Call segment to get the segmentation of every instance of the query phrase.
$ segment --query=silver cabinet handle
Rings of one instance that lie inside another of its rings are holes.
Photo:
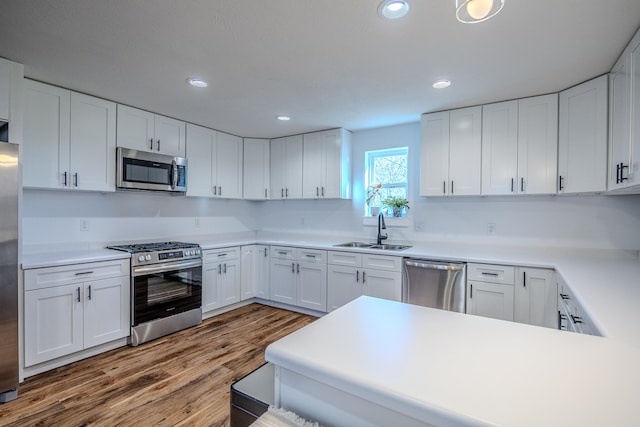
[[[79,302],[81,301],[80,292],[80,287],[77,287],[77,296],[76,301]]]
[[[153,150],[153,138],[150,138],[150,149]]]
[[[319,195],[319,187],[316,187],[316,197],[319,197],[320,193]]]
[[[498,277],[500,275],[497,273],[481,272],[481,275],[486,276]]]
[[[225,253],[221,253],[217,255],[219,257],[226,256],[229,254]]]
[[[470,284],[470,293],[469,298],[471,299],[473,295],[473,286],[474,285]]]
[[[446,194],[446,181],[443,181],[443,194]]]
[[[157,143],[157,151],[160,151],[160,141],[158,138]]]
[[[512,178],[511,181],[511,191],[513,194],[514,190],[514,178]]]
[[[92,298],[92,288],[90,284],[88,287],[88,299],[91,300]]]
[[[221,186],[218,186],[218,195],[221,196],[222,196],[222,193]]]
[[[284,198],[284,188],[281,188],[281,198]]]
[[[524,179],[525,178],[521,177],[521,183],[520,188],[521,186],[520,191],[523,192],[524,192]]]
[[[74,173],[74,187],[78,187],[78,173],[76,173],[78,172]]]
[[[560,174],[559,179],[559,191],[563,191],[564,189],[563,177]]]
[[[366,273],[364,270],[362,273],[362,283],[364,284],[366,281]]]
[[[301,265],[297,264],[297,272],[299,275],[300,271],[300,266]]]
[[[227,267],[226,263],[224,264],[223,273],[226,274],[227,272]]]
[[[292,263],[292,273],[295,273],[295,263]]]
[[[580,324],[578,323],[583,323],[582,318],[579,316],[575,316],[571,314],[570,316],[573,322],[573,323]]]
[[[219,264],[218,269],[218,273],[219,275],[222,274],[222,264]]]
[[[356,274],[356,281],[358,284],[359,280],[359,272],[357,269]]]
[[[316,257],[315,255],[309,254],[304,255],[309,258],[311,258],[315,259]]]
[[[287,252],[283,251],[278,251],[278,254],[283,255],[287,255]]]
[[[451,184],[451,193],[453,196],[454,192],[454,182],[452,179]]]
[[[217,186],[214,185],[213,188],[213,194],[216,195],[217,195]]]
[[[67,187],[67,173],[66,170],[63,174],[63,186]]]
[[[267,257],[267,249],[265,246],[264,251],[264,257]]]
[[[527,288],[526,287],[526,273],[527,272],[523,271],[523,287]]]
[[[267,195],[267,190],[265,187],[264,192],[264,196],[266,200],[268,196]]]
[[[325,192],[324,187],[323,185],[321,188],[321,194],[323,198],[325,196]]]
[[[93,271],[83,271],[85,272],[81,272],[75,273],[75,276],[79,276],[86,275],[94,273]]]
[[[288,188],[285,188],[285,195],[288,199]]]

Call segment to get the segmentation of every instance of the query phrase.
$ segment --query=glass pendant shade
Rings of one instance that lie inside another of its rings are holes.
[[[456,16],[459,21],[465,23],[475,23],[482,22],[494,16],[503,8],[505,0],[456,0]]]

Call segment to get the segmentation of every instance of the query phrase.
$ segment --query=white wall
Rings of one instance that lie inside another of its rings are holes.
[[[23,243],[27,245],[80,244],[170,238],[203,234],[216,234],[262,230],[280,232],[310,233],[340,241],[352,238],[375,239],[376,227],[363,225],[364,183],[364,151],[401,146],[409,146],[409,184],[411,209],[404,227],[389,227],[389,240],[417,242],[440,241],[485,242],[493,244],[521,243],[544,246],[640,250],[640,196],[573,196],[430,198],[419,197],[419,158],[420,130],[419,123],[403,125],[355,132],[353,136],[353,200],[313,200],[253,202],[199,198],[173,197],[163,194],[124,192],[104,194],[56,191],[25,190],[23,210]],[[489,222],[496,224],[496,233],[488,236],[486,227]],[[80,231],[81,220],[87,220],[89,231]],[[423,224],[424,231],[415,231],[415,224]],[[195,226],[196,217],[200,222],[200,227]]]
[[[425,198],[419,196],[419,163],[420,123],[403,125],[355,132],[353,139],[353,177],[354,199],[345,201],[271,201],[259,206],[262,229],[299,232],[309,231],[321,234],[331,233],[344,237],[376,238],[376,227],[363,226],[364,180],[364,151],[403,146],[409,146],[409,198],[411,207],[406,227],[389,228],[389,240],[408,241],[450,241],[500,243],[522,243],[545,246],[640,250],[640,195],[612,196],[591,195],[579,196],[527,196],[443,198]],[[496,225],[495,235],[487,235],[487,225],[490,221]],[[423,224],[424,231],[415,231],[415,224]]]

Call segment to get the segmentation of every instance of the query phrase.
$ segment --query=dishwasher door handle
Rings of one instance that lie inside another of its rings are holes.
[[[465,268],[465,263],[438,263],[427,260],[415,260],[405,259],[405,265],[413,267],[422,268],[436,269],[441,270],[448,270],[457,271],[461,270]]]

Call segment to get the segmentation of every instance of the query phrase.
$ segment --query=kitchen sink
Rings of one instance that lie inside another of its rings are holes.
[[[392,250],[402,250],[407,249],[412,247],[408,245],[383,244],[379,245],[375,244],[377,245],[373,245],[369,246],[369,249],[373,249]]]
[[[348,243],[337,244],[333,246],[340,247],[360,248],[368,248],[374,245],[375,244],[370,243],[354,242],[346,242]]]
[[[333,246],[338,247],[361,248],[373,249],[388,250],[402,250],[407,249],[412,247],[407,245],[383,244],[379,244],[381,245],[371,243],[353,242],[346,242],[348,243],[337,244]]]

